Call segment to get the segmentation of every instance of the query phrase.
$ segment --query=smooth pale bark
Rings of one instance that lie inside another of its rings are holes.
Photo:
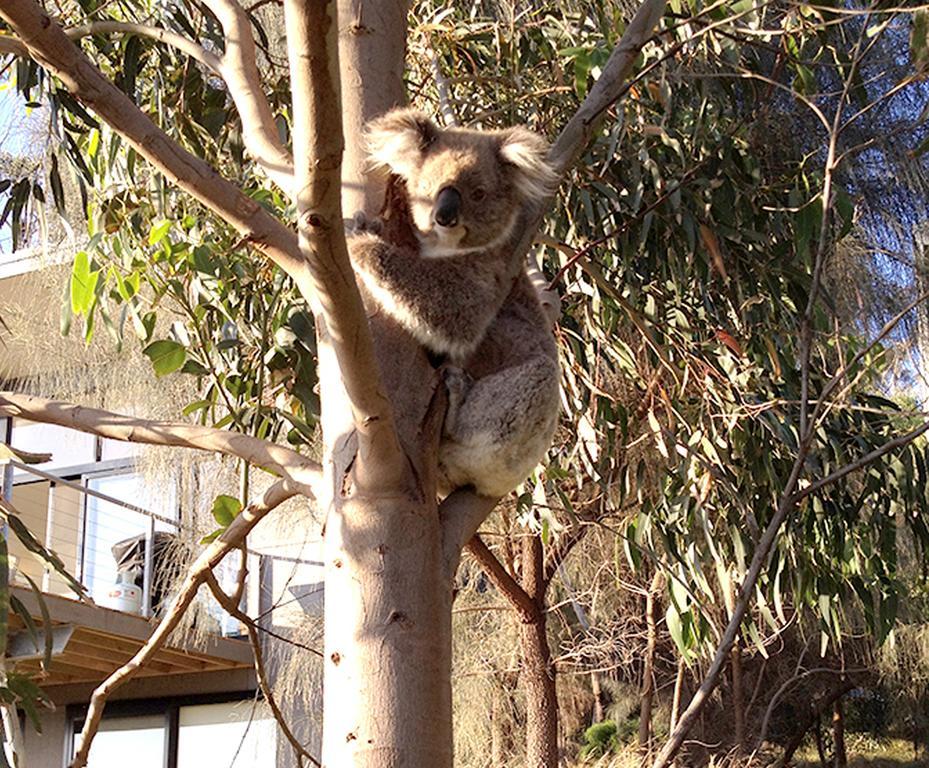
[[[364,125],[373,118],[406,101],[403,83],[409,3],[405,0],[338,0],[339,28],[339,54],[343,101],[342,119],[346,143],[342,174],[344,211],[350,216],[359,210],[371,215],[378,213],[383,199],[383,179],[369,175],[369,162],[361,135]]]

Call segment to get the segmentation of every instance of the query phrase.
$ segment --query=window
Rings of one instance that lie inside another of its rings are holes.
[[[101,723],[98,733],[93,740],[88,762],[88,768],[116,768],[131,764],[135,768],[165,768],[166,717],[164,714],[156,715],[105,718]],[[72,757],[79,747],[80,735],[75,734]]]
[[[152,525],[152,518],[121,505],[90,495],[87,498],[87,513],[83,534],[81,580],[97,600],[106,593],[117,580],[117,565],[113,551],[113,545],[134,537],[148,535]],[[89,477],[86,482],[89,489],[129,504],[137,503],[141,484],[138,475],[131,473]],[[154,531],[174,531],[177,527],[156,519],[154,523]],[[163,511],[176,513],[176,508]]]
[[[243,700],[239,702],[180,707],[179,718],[177,768],[201,768],[207,765],[225,768],[273,768],[277,763],[274,747],[276,732],[276,723],[261,705],[255,706],[255,702]]]
[[[277,764],[277,725],[265,704],[249,696],[232,700],[204,696],[190,699],[185,703],[170,699],[140,701],[110,702],[108,711],[116,713],[104,717],[91,747],[88,768],[180,768],[274,768]],[[72,735],[69,753],[72,757],[78,748],[84,710],[72,718]]]
[[[13,419],[11,445],[18,449],[34,453],[52,453],[51,461],[36,465],[39,469],[47,471],[65,467],[90,464],[96,461],[96,438],[92,435],[54,425],[30,422],[19,418]]]

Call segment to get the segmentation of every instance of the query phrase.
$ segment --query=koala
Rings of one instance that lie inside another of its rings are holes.
[[[516,248],[525,226],[558,180],[545,160],[547,145],[541,137],[523,128],[494,131],[442,129],[421,112],[400,108],[373,121],[366,132],[372,159],[392,174],[380,233],[360,219],[361,231],[349,238],[349,250],[358,279],[371,298],[442,363],[449,399],[439,454],[440,493],[470,485],[482,496],[504,496],[522,482],[544,455],[551,442],[559,411],[559,371],[557,350],[550,324]]]

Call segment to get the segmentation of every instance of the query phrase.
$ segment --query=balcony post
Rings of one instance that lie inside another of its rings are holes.
[[[154,517],[149,517],[149,525],[145,537],[145,542],[143,576],[142,613],[146,618],[150,618],[153,612],[152,599],[153,573],[153,553],[155,534],[155,521]]]

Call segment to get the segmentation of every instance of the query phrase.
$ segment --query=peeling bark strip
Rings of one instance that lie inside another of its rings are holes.
[[[305,266],[299,256],[296,237],[292,231],[248,197],[236,186],[219,175],[212,166],[183,149],[173,141],[93,64],[68,37],[60,26],[33,0],[0,0],[0,16],[9,23],[32,57],[62,82],[68,91],[107,123],[168,179],[193,196],[236,229],[252,244],[270,258],[294,279],[304,296],[310,298],[310,286]]]

